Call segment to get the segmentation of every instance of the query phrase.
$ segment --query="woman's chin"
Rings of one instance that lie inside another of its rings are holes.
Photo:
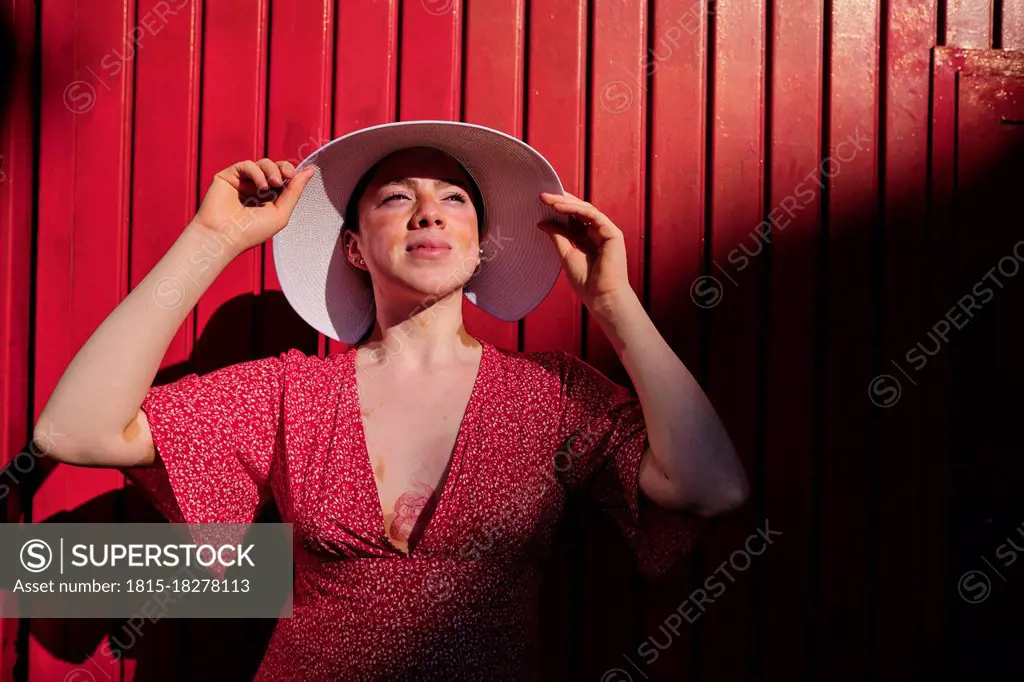
[[[396,275],[410,286],[420,291],[431,293],[438,293],[442,291],[450,291],[460,286],[470,279],[472,275],[472,264],[465,268],[459,267],[459,260],[453,259],[446,261],[426,261],[405,266]]]
[[[458,273],[447,272],[434,276],[422,276],[409,278],[403,281],[409,294],[417,303],[422,302],[427,305],[439,300],[460,289],[464,284],[464,278],[458,277]]]

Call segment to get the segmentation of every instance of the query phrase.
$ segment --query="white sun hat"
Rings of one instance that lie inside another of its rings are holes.
[[[536,225],[543,221],[566,223],[566,218],[540,200],[540,192],[563,194],[563,187],[551,164],[536,150],[515,137],[484,126],[459,122],[431,121],[396,122],[360,129],[327,143],[304,159],[296,169],[315,168],[286,226],[273,237],[274,262],[284,296],[301,318],[324,335],[348,344],[359,342],[373,325],[375,317],[373,294],[366,275],[347,262],[342,236],[345,214],[353,189],[367,170],[392,152],[411,147],[429,147],[443,151],[459,162],[477,185],[484,209],[484,224],[480,225],[482,255],[479,269],[463,289],[468,300],[503,322],[520,320],[537,307],[554,286],[561,268],[561,259],[549,236]]]

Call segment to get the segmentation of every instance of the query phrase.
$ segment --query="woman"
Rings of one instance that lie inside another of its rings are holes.
[[[538,609],[539,569],[566,503],[579,494],[591,500],[617,523],[646,576],[662,573],[685,552],[706,518],[732,509],[746,499],[747,481],[727,436],[701,389],[652,325],[628,282],[621,230],[596,208],[568,193],[536,191],[561,186],[539,154],[514,138],[470,124],[412,122],[357,131],[318,150],[299,167],[266,159],[239,162],[217,174],[194,218],[164,258],[97,329],[69,365],[36,424],[36,441],[52,456],[71,465],[116,467],[144,486],[170,521],[195,523],[248,523],[271,497],[285,522],[296,524],[294,616],[279,621],[256,679],[533,679],[539,676]],[[283,291],[304,320],[334,338],[357,342],[347,351],[321,358],[294,351],[151,387],[167,347],[188,312],[231,258],[271,238]],[[462,322],[462,295],[504,319],[519,319],[547,293],[560,269],[612,343],[636,387],[637,396],[564,351],[514,353],[468,335]]]

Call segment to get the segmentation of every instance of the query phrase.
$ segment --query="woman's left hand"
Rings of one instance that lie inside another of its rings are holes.
[[[542,222],[537,226],[549,234],[561,255],[563,266],[571,286],[591,312],[601,312],[624,295],[633,294],[628,279],[624,238],[622,231],[606,216],[591,204],[565,191],[564,195],[541,193],[541,200],[569,218],[567,226],[557,222]]]

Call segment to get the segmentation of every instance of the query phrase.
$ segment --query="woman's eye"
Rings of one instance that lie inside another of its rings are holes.
[[[410,199],[407,195],[400,193],[394,193],[384,198],[382,203],[387,203],[394,199]],[[453,199],[461,203],[465,203],[468,199],[464,194],[456,193],[445,197],[447,199]]]

